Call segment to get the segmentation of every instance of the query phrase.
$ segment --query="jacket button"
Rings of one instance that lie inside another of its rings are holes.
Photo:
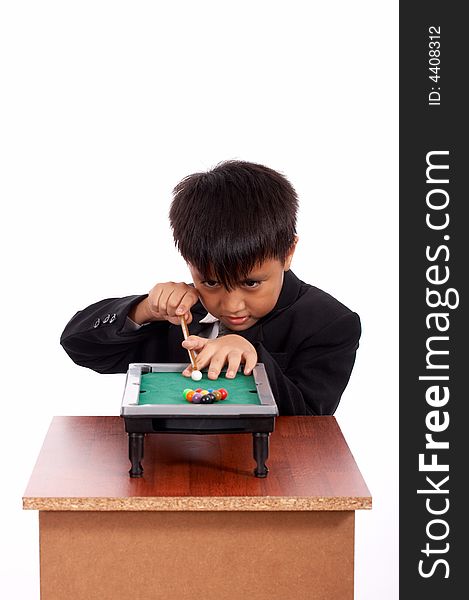
[[[117,318],[117,314],[115,313],[113,313],[109,320],[109,323],[113,323]]]
[[[102,322],[103,324],[107,323],[110,319],[111,315],[109,314],[108,314],[103,318]]]
[[[93,325],[94,328],[100,327],[99,326],[101,323],[101,321],[99,317],[95,320],[95,321]]]

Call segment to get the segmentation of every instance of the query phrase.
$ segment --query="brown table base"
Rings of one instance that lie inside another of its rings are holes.
[[[353,600],[354,511],[282,512],[145,512],[40,511],[41,600],[56,600],[60,598],[114,600],[190,600],[194,599],[213,600]]]

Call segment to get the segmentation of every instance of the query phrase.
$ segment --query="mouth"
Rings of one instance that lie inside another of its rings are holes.
[[[223,316],[223,318],[228,324],[233,325],[243,325],[249,318],[249,316],[235,317],[227,316]]]

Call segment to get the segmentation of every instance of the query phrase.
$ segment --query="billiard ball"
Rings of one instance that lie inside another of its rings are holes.
[[[214,401],[210,398],[210,394],[206,393],[208,394],[204,394],[201,398],[201,401],[199,401],[203,404],[208,404],[213,402]]]
[[[197,403],[201,403],[202,396],[203,395],[198,392],[194,392],[194,393],[191,399],[192,403],[199,404]]]
[[[227,398],[228,394],[227,390],[223,388],[220,388],[218,391],[220,392],[222,397],[220,398],[223,400]]]
[[[190,402],[192,401],[192,398],[195,393],[193,390],[191,390],[186,394],[185,399]]]
[[[187,394],[192,391],[194,391],[189,388],[187,388],[183,390],[183,395],[184,399],[187,399]]]
[[[191,374],[191,379],[194,381],[200,381],[202,378],[202,373],[198,370],[193,370]]]
[[[215,390],[214,392],[213,390],[213,395],[215,396],[215,400],[218,401],[220,401],[222,399],[222,395],[220,391],[219,390]]]
[[[216,399],[215,395],[211,392],[210,391],[207,395],[207,396],[210,400],[209,403],[213,403],[217,400]]]

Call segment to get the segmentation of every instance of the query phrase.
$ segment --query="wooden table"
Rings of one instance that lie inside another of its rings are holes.
[[[202,600],[302,600],[351,600],[353,596],[354,540],[354,510],[371,508],[371,496],[334,417],[279,417],[271,437],[268,478],[260,479],[253,476],[252,441],[248,434],[212,435],[155,434],[146,436],[143,479],[129,479],[127,438],[121,417],[54,417],[23,499],[23,508],[39,510],[41,600],[73,599]]]

